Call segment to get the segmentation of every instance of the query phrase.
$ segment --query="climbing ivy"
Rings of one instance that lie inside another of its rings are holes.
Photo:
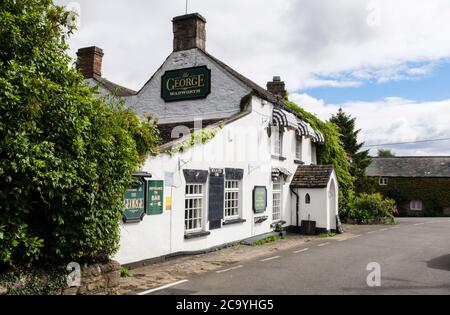
[[[340,135],[337,126],[330,122],[324,122],[312,114],[306,111],[286,97],[285,104],[292,109],[316,130],[320,132],[324,135],[325,141],[324,145],[318,147],[318,159],[320,164],[331,164],[334,166],[339,183],[340,188],[339,193],[339,203],[340,211],[345,211],[349,202],[353,199],[354,193],[354,179],[350,173],[350,165],[348,157],[340,141]]]
[[[215,128],[206,128],[194,131],[187,139],[176,145],[171,148],[168,153],[172,156],[178,153],[186,152],[190,148],[198,144],[205,144],[212,140],[216,136],[219,131],[223,129],[223,124]]]

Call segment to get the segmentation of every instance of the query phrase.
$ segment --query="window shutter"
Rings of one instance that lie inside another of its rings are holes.
[[[208,171],[204,170],[193,170],[185,169],[184,171],[183,169],[184,176],[187,183],[201,183],[203,184],[207,182],[208,175]]]
[[[223,170],[218,170],[216,169],[211,171],[209,182],[209,187],[208,210],[208,217],[210,224],[210,229],[216,229],[221,228],[221,223],[224,216],[224,205],[225,183],[225,179]]]
[[[241,180],[243,179],[244,171],[243,169],[240,169],[226,168],[225,171],[226,180]]]

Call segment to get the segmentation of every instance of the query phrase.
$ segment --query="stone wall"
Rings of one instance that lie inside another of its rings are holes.
[[[114,295],[119,294],[120,276],[120,264],[117,262],[112,260],[104,264],[95,264],[87,266],[82,266],[81,275],[81,286],[66,289],[61,292],[64,295]]]
[[[117,261],[110,260],[109,262],[101,264],[94,264],[86,266],[81,266],[81,285],[76,287],[67,288],[53,292],[46,289],[47,285],[53,285],[52,283],[56,275],[37,271],[39,275],[34,276],[30,275],[37,270],[30,270],[30,273],[24,273],[12,283],[4,283],[0,284],[0,295],[10,294],[41,295],[45,294],[56,295],[114,295],[119,294],[120,278],[120,265]],[[8,292],[7,287],[15,292],[14,293]],[[54,284],[58,286],[58,279]]]

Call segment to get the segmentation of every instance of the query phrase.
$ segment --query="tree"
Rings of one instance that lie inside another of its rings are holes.
[[[378,152],[377,156],[380,157],[395,157],[395,154],[389,149],[379,149]]]
[[[0,266],[23,266],[66,263],[71,261],[88,262],[103,259],[117,250],[119,242],[119,227],[123,203],[123,194],[131,181],[132,174],[147,155],[153,152],[158,140],[156,127],[137,118],[135,114],[119,106],[110,107],[96,92],[85,83],[67,54],[67,39],[74,30],[69,21],[70,14],[50,0],[1,0],[0,5],[0,250]]]
[[[369,150],[361,150],[364,144],[365,143],[358,143],[358,136],[361,130],[355,130],[356,126],[355,125],[356,119],[350,115],[346,114],[341,107],[335,116],[334,114],[329,121],[333,123],[337,126],[340,133],[340,140],[350,160],[350,172],[354,179],[354,185],[357,192],[361,192],[364,191],[365,183],[367,179],[365,173],[366,168],[370,165],[371,161],[369,154]]]

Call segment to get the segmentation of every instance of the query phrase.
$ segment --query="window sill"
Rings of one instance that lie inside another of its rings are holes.
[[[275,160],[283,161],[287,160],[287,158],[277,155],[272,155],[272,157],[271,155],[272,159],[277,159]]]
[[[296,159],[295,158],[294,163],[299,165],[303,165],[306,163],[300,160]]]
[[[268,221],[268,216],[262,216],[258,217],[255,217],[254,219],[254,223],[256,224],[260,224],[266,221],[267,219]]]
[[[184,237],[186,239],[191,239],[198,238],[210,235],[211,233],[208,231],[199,231],[201,232],[197,232],[189,233],[185,234]]]
[[[242,223],[244,223],[247,221],[244,219],[239,218],[237,219],[233,219],[227,220],[223,222],[223,225],[230,225]]]

